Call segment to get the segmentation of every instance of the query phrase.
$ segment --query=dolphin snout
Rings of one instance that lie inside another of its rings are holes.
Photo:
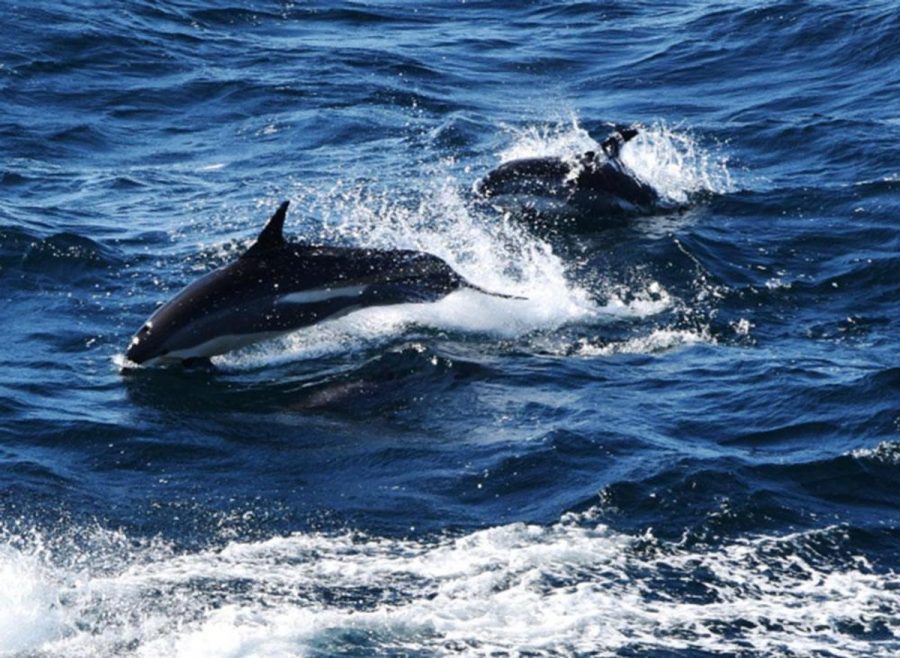
[[[147,323],[133,336],[126,350],[125,356],[130,361],[137,364],[141,364],[158,355],[157,351],[151,343],[152,324]]]
[[[486,198],[490,197],[492,193],[492,189],[488,181],[489,176],[475,181],[473,185],[473,192],[478,196]]]
[[[140,344],[140,338],[136,335],[132,340],[127,349],[125,355],[128,360],[134,363],[140,364],[147,360],[148,356],[142,348]]]

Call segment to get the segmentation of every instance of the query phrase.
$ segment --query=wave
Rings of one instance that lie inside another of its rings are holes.
[[[69,232],[61,232],[42,238],[22,229],[14,227],[0,227],[0,267],[21,269],[39,275],[65,278],[87,274],[92,271],[107,269],[120,264],[123,260],[116,250],[81,235]]]
[[[229,541],[220,547],[185,553],[161,541],[137,541],[124,534],[97,529],[67,537],[17,532],[0,548],[0,652],[38,652],[48,656],[269,656],[421,653],[432,655],[504,655],[524,652],[536,656],[612,655],[655,651],[807,656],[821,655],[889,657],[900,648],[900,581],[895,573],[881,571],[851,549],[847,529],[838,526],[777,536],[765,535],[730,540],[719,546],[685,546],[656,539],[651,532],[631,537],[590,521],[591,511],[545,526],[516,523],[453,537],[415,540],[386,538],[358,533],[300,533],[258,541]]]

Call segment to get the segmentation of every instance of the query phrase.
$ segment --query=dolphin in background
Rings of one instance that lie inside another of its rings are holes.
[[[620,155],[622,147],[640,133],[635,127],[620,127],[601,144],[601,153],[589,151],[573,158],[547,157],[517,159],[501,165],[476,182],[474,190],[479,197],[505,208],[524,209],[526,214],[542,216],[558,214],[564,215],[580,213],[603,216],[650,212],[659,201],[659,195],[653,187],[643,182],[622,162]]]
[[[272,216],[252,246],[237,260],[196,280],[153,313],[133,337],[126,351],[126,358],[136,364],[158,364],[176,362],[191,366],[210,363],[208,358],[370,306],[434,301],[456,290],[467,288],[501,297],[512,298],[508,295],[490,293],[468,282],[441,259],[431,254],[409,250],[385,250],[336,247],[288,243],[283,236],[283,227],[289,202],[285,201]]]

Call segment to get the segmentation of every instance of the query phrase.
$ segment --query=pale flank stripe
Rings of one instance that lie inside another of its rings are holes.
[[[278,298],[278,303],[297,304],[304,304],[315,303],[337,298],[358,296],[364,293],[368,286],[366,285],[359,285],[336,288],[321,288],[295,292],[284,295]]]

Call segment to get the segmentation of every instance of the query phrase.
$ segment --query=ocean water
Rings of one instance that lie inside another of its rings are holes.
[[[895,2],[298,2],[267,0],[158,0],[25,2],[5,0],[0,36],[0,656],[326,657],[345,656],[895,657],[900,654],[900,15]],[[121,367],[128,339],[155,307],[197,276],[238,256],[282,199],[293,201],[286,231],[299,240],[429,250],[482,287],[528,297],[524,302],[459,291],[436,303],[370,309],[217,359],[214,372]],[[472,182],[506,159],[595,149],[614,123],[641,123],[643,131],[622,156],[667,201],[658,213],[579,233],[533,231],[518,217],[472,201]]]

